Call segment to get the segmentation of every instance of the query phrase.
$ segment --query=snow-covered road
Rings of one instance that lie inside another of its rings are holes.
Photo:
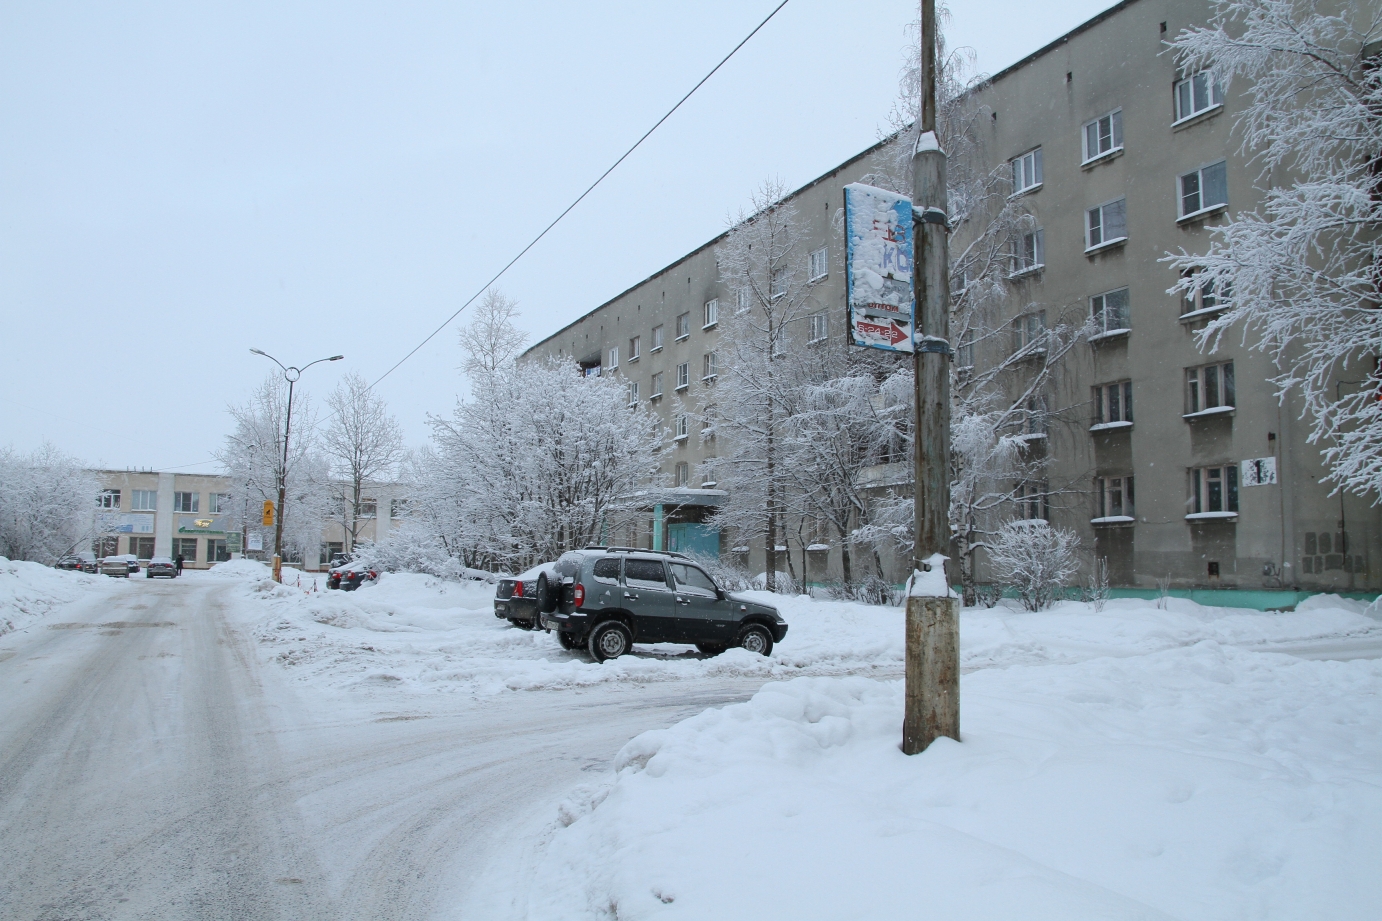
[[[634,735],[752,695],[762,678],[692,678],[668,684],[608,683],[587,688],[490,695],[451,694],[396,702],[369,694],[337,698],[328,711],[319,698],[300,695],[278,668],[260,667],[249,625],[252,615],[229,582],[188,579],[165,583],[138,579],[102,587],[43,621],[0,638],[0,915],[8,919],[261,918],[496,918],[524,914],[522,885],[536,841],[551,831],[557,802],[573,787],[608,769],[615,753]]]

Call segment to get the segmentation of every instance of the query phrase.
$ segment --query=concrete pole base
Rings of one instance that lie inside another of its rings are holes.
[[[938,737],[945,736],[959,741],[959,622],[960,600],[955,598],[909,596],[906,601],[906,628],[905,705],[902,750],[907,755],[921,753]]]

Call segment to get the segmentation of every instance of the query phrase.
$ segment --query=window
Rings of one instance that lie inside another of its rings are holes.
[[[616,558],[602,558],[595,563],[592,574],[595,581],[610,584],[617,584],[620,577],[620,560]]]
[[[227,542],[223,539],[207,539],[207,562],[212,563],[226,562],[230,559],[230,555],[227,549]]]
[[[679,315],[676,319],[676,339],[680,340],[688,337],[690,328],[690,313],[686,312]]]
[[[1011,160],[1014,195],[1039,187],[1042,183],[1042,155],[1041,148],[1039,147]]]
[[[1120,423],[1131,423],[1133,419],[1132,385],[1131,380],[1093,387],[1095,412],[1094,413],[1094,426],[1110,426]]]
[[[131,490],[131,510],[136,511],[155,511],[157,494],[155,490]]]
[[[1098,331],[1097,335],[1130,329],[1129,310],[1129,293],[1126,287],[1091,297],[1091,313]]]
[[[230,511],[230,504],[232,497],[230,493],[211,493],[209,496],[209,503],[208,512],[213,515],[226,513]]]
[[[809,254],[809,280],[814,281],[823,278],[828,274],[828,252],[827,248],[823,247],[814,251]]]
[[[1012,241],[1011,266],[1011,276],[1018,276],[1041,269],[1044,263],[1043,231],[1039,228],[1031,231],[1018,233]]]
[[[738,289],[736,293],[736,306],[739,311],[747,310],[750,306],[752,301],[752,294],[751,290],[747,285]]]
[[[618,368],[619,362],[619,348],[616,345],[608,350],[608,355],[607,368],[610,370],[614,370]]]
[[[1123,148],[1121,110],[1116,110],[1086,124],[1083,129],[1083,158],[1086,163]]]
[[[112,556],[118,554],[118,537],[114,536],[107,536],[98,538],[92,541],[92,552],[98,558],[102,558],[106,556]]]
[[[640,356],[640,349],[641,337],[631,337],[629,341],[628,361],[633,362],[638,360]]]
[[[631,588],[654,589],[667,589],[667,582],[663,562],[659,560],[639,559],[625,559],[625,584]]]
[[[1191,217],[1203,212],[1214,210],[1227,205],[1226,171],[1226,162],[1219,162],[1179,176],[1180,214],[1182,218]]]
[[[130,547],[129,553],[135,554],[137,558],[147,560],[153,556],[155,547],[155,537],[148,537],[141,536],[137,537],[131,537],[129,541]]]
[[[116,509],[120,508],[120,490],[107,489],[102,491],[96,498],[96,504],[98,508],[107,509]]]
[[[640,393],[639,388],[639,382],[635,381],[631,381],[629,384],[629,406],[635,406],[639,401],[639,397]]]
[[[1231,410],[1236,405],[1235,382],[1233,362],[1228,362],[1186,369],[1187,388],[1186,397],[1187,415]]]
[[[1175,121],[1179,122],[1215,107],[1222,105],[1222,91],[1213,71],[1203,71],[1175,84]]]
[[[1017,317],[1013,322],[1014,336],[1014,351],[1020,351],[1031,348],[1037,348],[1044,340],[1045,331],[1044,310]]]
[[[818,342],[827,338],[827,315],[824,313],[809,316],[810,324],[810,342]]]
[[[652,330],[651,335],[652,339],[651,346],[651,351],[659,351],[663,346],[663,325],[657,325]]]
[[[1124,477],[1097,477],[1095,483],[1098,506],[1096,521],[1120,518],[1135,518],[1134,503],[1133,476]]]
[[[679,592],[713,598],[718,598],[718,590],[714,582],[705,572],[694,566],[684,563],[668,563],[674,578],[674,584]]]
[[[1047,405],[1045,398],[1039,395],[1034,395],[1026,401],[1023,419],[1023,434],[1031,436],[1046,436],[1049,431]]]
[[[703,380],[713,380],[717,375],[717,357],[716,352],[712,351],[704,354],[703,359]]]
[[[1219,515],[1238,512],[1238,465],[1231,464],[1221,467],[1194,468],[1190,471],[1191,481],[1191,505],[1194,515]]]
[[[359,518],[373,518],[377,517],[377,501],[372,498],[361,498],[360,505]]]
[[[1087,240],[1086,251],[1125,240],[1127,236],[1126,227],[1126,199],[1120,199],[1088,210],[1086,220]]]
[[[409,499],[403,498],[394,498],[390,500],[390,518],[405,518],[410,516],[411,510],[411,503]]]
[[[1028,482],[1019,484],[1015,489],[1014,494],[1017,504],[1017,518],[1035,521],[1049,521],[1049,492],[1044,482]]]
[[[689,470],[689,464],[685,462],[681,462],[676,465],[675,470],[675,485],[678,487],[687,487],[690,481]]]
[[[198,540],[195,538],[175,538],[173,541],[173,555],[175,560],[180,555],[188,562],[195,562],[198,557],[197,551]]]
[[[174,512],[197,513],[199,510],[199,494],[195,492],[174,492]]]
[[[1211,279],[1204,279],[1195,285],[1184,297],[1182,303],[1182,316],[1188,316],[1216,311],[1222,309],[1220,296],[1216,293],[1215,282]],[[1199,268],[1186,271],[1182,275],[1183,279],[1192,280],[1203,272]]]
[[[663,394],[663,373],[659,372],[652,375],[651,384],[650,398],[660,398]]]
[[[974,344],[975,334],[973,329],[967,329],[961,334],[955,353],[956,364],[958,368],[972,368],[974,364]]]
[[[676,389],[681,390],[685,388],[689,385],[689,362],[683,362],[678,365],[676,371]]]
[[[709,328],[715,326],[718,321],[718,299],[711,299],[703,304],[703,328]]]
[[[674,426],[675,432],[675,440],[680,440],[688,438],[688,416],[685,414],[680,414],[676,417]]]
[[[782,296],[787,293],[789,284],[789,274],[786,265],[772,270],[770,278],[770,298],[774,299]]]

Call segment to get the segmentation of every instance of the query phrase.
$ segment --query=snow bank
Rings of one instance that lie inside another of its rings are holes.
[[[390,573],[354,592],[325,591],[323,576],[305,573],[283,586],[269,580],[267,566],[237,561],[215,567],[200,577],[237,574],[244,579],[243,593],[259,602],[252,609],[257,637],[272,656],[301,680],[338,688],[384,686],[414,692],[457,691],[476,693],[587,686],[607,682],[652,682],[721,675],[783,680],[800,676],[900,676],[904,655],[904,609],[748,591],[746,596],[778,607],[791,628],[769,658],[734,650],[711,659],[684,645],[635,646],[635,654],[597,665],[583,653],[563,650],[551,634],[520,630],[493,616],[493,586],[476,582],[457,583],[419,574]],[[962,664],[967,668],[1079,661],[1106,654],[1123,656],[1192,645],[1205,640],[1257,648],[1314,640],[1369,635],[1382,637],[1382,623],[1359,613],[1325,605],[1291,615],[1202,606],[1174,599],[1163,612],[1146,600],[1111,601],[1103,613],[1073,601],[1037,615],[1003,608],[965,610],[961,617]]]
[[[86,593],[119,582],[108,577],[55,569],[32,562],[13,561],[0,556],[0,636],[24,627],[48,613],[53,607],[76,600]]]
[[[584,788],[562,806],[560,827],[535,876],[530,915],[547,919],[747,919],[938,918],[1382,918],[1382,881],[1375,864],[1382,847],[1382,662],[1317,662],[1246,651],[1206,640],[1187,648],[1070,664],[986,670],[962,678],[964,744],[941,740],[913,759],[899,753],[902,685],[863,678],[807,679],[768,685],[748,703],[707,711],[670,729],[639,735],[618,754],[616,778],[604,787]]]

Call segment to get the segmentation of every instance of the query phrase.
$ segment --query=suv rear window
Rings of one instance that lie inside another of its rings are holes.
[[[666,579],[663,563],[659,560],[650,560],[628,559],[625,563],[625,574],[626,584],[631,587],[644,588],[667,588]]]
[[[599,581],[607,581],[617,584],[620,576],[620,560],[616,558],[602,558],[595,563],[592,572],[595,579]]]

